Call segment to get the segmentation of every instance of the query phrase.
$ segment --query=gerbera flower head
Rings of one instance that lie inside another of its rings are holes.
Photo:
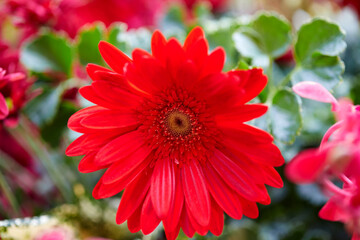
[[[245,104],[260,93],[267,83],[267,79],[260,69],[222,72],[225,60],[225,51],[218,47],[209,54],[208,43],[201,28],[197,27],[190,32],[183,45],[173,38],[168,40],[157,30],[153,35],[151,44],[152,54],[137,48],[132,52],[132,60],[112,45],[105,42],[99,44],[100,52],[112,70],[91,64],[86,68],[93,81],[91,85],[80,89],[81,95],[96,105],[76,112],[69,120],[69,128],[83,134],[68,147],[66,154],[70,156],[85,155],[79,165],[79,170],[85,173],[108,168],[93,191],[94,198],[104,198],[112,196],[125,189],[118,210],[116,220],[119,225],[126,220],[131,233],[141,230],[145,234],[152,232],[162,220],[168,239],[175,239],[181,227],[187,236],[192,237],[196,231],[203,236],[209,231],[216,235],[222,233],[224,212],[238,220],[244,215],[253,218],[258,216],[257,202],[269,205],[270,199],[264,184],[276,187],[282,187],[282,180],[273,167],[282,165],[284,161],[278,148],[274,145],[272,136],[262,130],[243,123],[262,115],[267,111],[267,106],[260,104]]]

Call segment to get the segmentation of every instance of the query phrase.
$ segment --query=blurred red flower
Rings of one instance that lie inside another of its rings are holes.
[[[273,167],[282,165],[284,161],[270,134],[243,123],[263,115],[267,110],[267,106],[260,104],[245,104],[259,94],[268,82],[261,69],[221,72],[225,61],[225,52],[221,47],[208,54],[208,43],[201,28],[197,27],[193,29],[186,39],[183,46],[174,38],[167,40],[158,30],[152,35],[152,54],[140,49],[133,50],[132,60],[112,45],[105,42],[98,44],[101,54],[112,70],[91,64],[87,66],[88,73],[93,80],[91,85],[80,89],[81,95],[97,105],[79,111],[70,118],[68,124],[69,128],[83,134],[68,147],[66,152],[68,156],[86,155],[79,164],[79,170],[84,173],[108,168],[93,191],[93,196],[98,199],[112,196],[125,189],[118,209],[116,221],[120,224],[127,220],[129,231],[134,232],[141,230],[145,234],[151,233],[162,220],[168,239],[175,239],[181,227],[187,236],[192,237],[196,231],[203,236],[209,231],[216,235],[220,235],[223,228],[223,212],[236,219],[240,219],[243,214],[251,218],[259,216],[256,202],[269,205],[270,199],[264,184],[276,187],[283,187],[282,179]]]
[[[25,73],[19,72],[6,74],[6,70],[0,69],[0,108],[0,112],[7,112],[0,119],[3,120],[5,125],[11,127],[16,125],[17,123],[19,111],[23,106],[28,99],[27,89],[31,86],[31,82],[27,81]],[[7,104],[5,99],[9,102]]]
[[[135,28],[143,26],[151,26],[155,24],[156,20],[163,8],[164,0],[154,0],[150,1],[144,0],[109,0],[105,3],[100,0],[12,0],[7,0],[6,5],[7,12],[15,17],[17,26],[25,28],[25,38],[37,32],[40,27],[48,26],[56,30],[61,30],[67,32],[70,37],[74,38],[77,32],[83,25],[97,21],[101,21],[107,26],[114,22],[120,21],[128,24],[129,28]]]
[[[17,124],[20,111],[29,99],[35,96],[35,92],[30,93],[29,89],[32,84],[32,82],[28,80],[19,62],[18,52],[11,50],[9,46],[0,40],[0,150],[5,153],[17,162],[30,170],[30,172],[35,173],[35,161],[31,156],[15,138],[5,129],[8,127],[15,127]]]
[[[360,1],[358,0],[340,0],[341,5],[344,6],[349,6],[355,10],[357,13],[359,17],[360,15]]]
[[[212,9],[214,12],[218,12],[224,10],[225,6],[228,1],[229,0],[174,0],[177,1],[183,2],[188,9],[192,9],[195,5],[195,4],[203,2],[209,3],[211,5]]]

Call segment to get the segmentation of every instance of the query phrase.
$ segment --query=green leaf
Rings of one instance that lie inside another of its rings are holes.
[[[257,37],[259,41],[259,46],[262,50],[264,52],[269,56],[273,58],[279,57],[285,53],[289,49],[291,42],[291,26],[289,22],[283,17],[277,14],[273,13],[264,13],[259,15],[252,23],[251,27],[255,30],[258,35]]]
[[[49,124],[54,118],[56,116],[61,99],[61,97],[64,91],[64,85],[60,85],[55,88],[44,89],[42,94],[38,96],[27,104],[24,110],[27,115],[37,126],[42,127],[46,124]]]
[[[119,48],[123,52],[130,56],[134,48],[140,48],[150,52],[151,48],[151,32],[145,28],[141,28],[128,30],[125,24],[121,24],[119,25],[114,25],[110,28],[108,41],[112,44]]]
[[[68,75],[71,73],[71,68],[73,60],[73,52],[68,40],[62,37],[55,35],[51,33],[46,33],[25,44],[25,46],[21,49],[20,58],[22,63],[30,70],[35,72],[42,73],[51,71],[58,72],[62,72]]]
[[[234,46],[234,41],[233,43],[232,37],[233,33],[238,29],[241,24],[239,20],[231,18],[223,18],[219,20],[207,20],[202,22],[201,25],[205,31],[207,40],[208,40],[210,49],[213,49],[219,46],[223,47],[226,52],[226,59],[225,70],[229,70],[235,68],[239,60],[239,55]]]
[[[98,46],[99,42],[103,39],[104,26],[100,24],[89,26],[88,26],[83,29],[82,30],[79,35],[78,40],[77,46],[77,50],[79,57],[80,62],[82,65],[86,65],[89,63],[93,63],[101,65],[103,65],[103,61],[99,51]]]
[[[56,148],[60,143],[61,139],[64,135],[64,132],[67,128],[67,122],[71,115],[75,113],[78,109],[70,102],[64,101],[59,105],[58,110],[52,121],[44,125],[41,129],[41,135],[43,139],[53,147]]]
[[[120,49],[126,49],[126,43],[118,41],[118,35],[122,34],[122,33],[127,31],[127,25],[124,23],[115,23],[111,25],[109,29],[109,33],[107,41],[115,46]]]
[[[175,37],[182,42],[185,38],[186,34],[186,27],[184,23],[186,22],[186,10],[182,4],[173,4],[164,15],[159,24],[159,26],[163,34],[167,37]]]
[[[271,132],[276,139],[282,142],[289,144],[293,142],[300,131],[302,126],[302,121],[299,98],[288,88],[277,91],[272,100],[272,104],[269,110],[268,114],[270,121],[270,126]]]
[[[320,56],[313,58],[311,64],[305,64],[295,70],[294,74],[292,76],[292,80],[294,84],[303,81],[313,81],[319,83],[328,89],[335,87],[342,78],[341,76],[344,71],[344,65],[340,58],[338,57]]]
[[[204,21],[212,19],[213,17],[211,10],[211,6],[210,3],[206,2],[198,2],[194,5],[193,9],[193,13],[195,17],[195,19],[199,22],[204,22]]]
[[[262,66],[268,66],[270,60],[278,57],[284,54],[289,49],[291,42],[291,26],[285,18],[273,13],[264,13],[259,15],[246,26],[241,27],[240,29],[233,34],[233,40],[235,44],[235,47],[242,56],[250,58],[253,60],[253,65]]]
[[[317,55],[332,56],[336,56],[345,50],[346,46],[344,39],[345,35],[338,25],[335,24],[322,19],[315,19],[311,22],[303,25],[300,29],[298,33],[298,37],[295,46],[295,56],[298,62],[303,63],[309,62],[308,63],[312,62],[312,58]]]
[[[240,60],[238,63],[237,68],[235,69],[240,70],[248,70],[249,68],[249,66],[247,62],[243,60]]]
[[[338,25],[321,19],[314,19],[313,21],[302,26],[299,31],[297,41],[295,45],[296,70],[295,71],[291,78],[294,84],[303,81],[315,81],[330,89],[337,85],[342,79],[341,75],[344,71],[344,65],[339,56],[346,48],[346,44],[344,40],[344,34]]]

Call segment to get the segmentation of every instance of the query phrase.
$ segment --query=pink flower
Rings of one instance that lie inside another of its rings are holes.
[[[52,228],[47,230],[35,238],[35,240],[70,240],[74,239],[73,233],[68,229],[67,228],[59,227],[54,227]]]
[[[343,178],[344,184],[342,190],[330,182],[327,182],[325,187],[328,191],[332,193],[333,195],[327,203],[323,207],[319,212],[319,216],[323,219],[331,221],[338,221],[343,222],[346,226],[349,232],[353,233],[353,237],[352,240],[359,240],[360,238],[360,179],[351,180],[347,178]]]
[[[337,101],[324,87],[317,83],[313,82],[301,82],[292,88],[300,96],[322,102],[330,103],[338,121],[326,132],[319,148],[306,150],[298,154],[288,165],[286,169],[286,173],[289,179],[297,183],[309,183],[317,181],[322,177],[330,176],[338,176],[344,174],[349,177],[354,176],[360,172],[360,151],[358,147],[360,142],[360,114],[359,107],[352,104],[351,101],[344,99]]]

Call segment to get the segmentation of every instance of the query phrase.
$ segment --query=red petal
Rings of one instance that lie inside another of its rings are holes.
[[[207,188],[204,179],[202,171],[199,165],[193,159],[181,168],[182,183],[184,190],[185,200],[190,212],[196,219],[195,219],[200,225],[205,226],[209,225],[210,217],[210,201]]]
[[[208,225],[206,226],[201,226],[196,220],[194,216],[189,212],[189,208],[186,208],[187,212],[187,215],[189,220],[191,224],[194,229],[198,234],[203,236],[207,234],[209,230],[208,229]]]
[[[96,151],[98,150],[108,142],[121,135],[122,133],[115,131],[112,133],[103,134],[101,133],[93,133],[85,134],[81,136],[71,143],[66,150],[66,155],[71,156],[78,156],[86,154],[91,151]]]
[[[103,98],[98,95],[94,90],[92,86],[84,86],[79,89],[79,93],[86,99],[91,102],[95,104],[106,108],[115,109],[123,109],[123,106],[119,106],[118,104],[111,100],[110,102]]]
[[[343,209],[336,204],[336,200],[334,199],[330,199],[323,207],[320,211],[319,213],[319,217],[325,220],[334,221],[343,221],[347,219],[348,217],[348,215],[344,209]]]
[[[142,205],[144,204],[140,204],[140,205],[135,212],[131,215],[127,221],[127,225],[129,230],[131,233],[135,233],[141,230],[140,223],[141,219]]]
[[[144,80],[142,77],[142,75],[135,66],[134,64],[128,64],[126,67],[125,75],[129,82],[131,86],[132,86],[139,91],[143,92],[146,96],[146,94],[149,95],[149,93],[154,93],[159,90],[158,89],[158,88],[148,81],[144,81]]]
[[[265,180],[262,169],[263,164],[259,164],[250,160],[249,157],[242,153],[233,151],[229,151],[226,149],[222,149],[222,152],[235,163],[242,169],[244,169],[246,172],[251,178],[255,184],[264,184]]]
[[[103,179],[105,178],[103,177],[102,176],[94,188],[92,194],[95,199],[101,199],[111,197],[121,192],[124,188],[125,187],[121,184],[118,184],[117,182],[110,184],[104,184]]]
[[[239,198],[238,194],[229,187],[212,167],[211,164],[206,164],[203,169],[208,188],[212,196],[225,212],[231,217],[235,219],[242,219],[242,209],[241,205],[238,200]]]
[[[106,63],[115,71],[119,73],[123,73],[123,69],[125,64],[129,62],[131,62],[131,60],[128,56],[114,46],[106,42],[102,41],[100,41],[99,45],[99,49],[102,56]]]
[[[88,136],[89,135],[84,134],[83,135],[79,137],[70,144],[67,148],[65,152],[66,155],[69,156],[78,156],[85,155],[87,152],[88,154],[88,149],[85,149],[82,147],[83,143]]]
[[[282,188],[283,186],[284,185],[280,175],[279,174],[273,167],[267,166],[262,166],[261,168],[265,182],[264,183],[270,186],[277,188]]]
[[[175,229],[175,230],[170,231],[166,229],[165,225],[164,227],[166,238],[168,240],[176,240],[180,230],[180,225],[177,225]]]
[[[86,156],[82,158],[78,166],[78,168],[79,172],[84,173],[88,173],[100,170],[101,169],[105,168],[108,166],[99,165],[96,163],[95,158],[96,152],[92,152],[87,154],[86,155]]]
[[[104,108],[97,106],[92,106],[80,110],[71,116],[68,121],[68,126],[71,130],[82,133],[90,132],[94,132],[94,130],[90,130],[81,125],[80,122],[82,119],[90,115],[95,113],[100,112],[105,109],[106,108]]]
[[[223,126],[229,128],[236,127],[239,123],[248,121],[261,116],[266,113],[266,112],[268,108],[266,105],[260,104],[250,104],[246,105],[242,105],[234,108],[231,112],[227,112],[220,115],[215,116],[215,120],[219,126]]]
[[[177,73],[175,79],[177,86],[187,88],[191,87],[198,79],[199,75],[198,68],[194,63],[194,62],[190,60],[185,60],[187,61],[183,62],[179,68]]]
[[[103,179],[103,183],[110,184],[116,182],[124,187],[133,179],[148,166],[153,159],[153,154],[150,153],[151,150],[147,147],[142,147],[137,150],[130,155],[111,165],[104,174]]]
[[[108,69],[98,65],[92,64],[91,63],[86,66],[86,70],[88,74],[92,80],[98,80],[96,75],[94,73],[97,71],[101,71],[110,72],[112,71]]]
[[[209,49],[206,39],[202,38],[200,38],[186,50],[186,52],[189,58],[193,60],[194,62],[199,68],[203,66],[206,59],[207,59],[208,55],[208,47]]]
[[[259,195],[261,199],[257,201],[259,203],[265,205],[269,205],[271,203],[271,199],[264,184],[257,184]]]
[[[255,69],[247,70],[237,70],[229,72],[230,75],[234,75],[238,77],[239,85],[242,90],[243,88],[243,94],[242,98],[241,103],[245,103],[256,97],[265,87],[267,83],[267,77],[263,74],[262,69],[258,69],[254,68]]]
[[[251,179],[249,175],[245,172],[246,170],[239,167],[236,163],[231,160],[221,152],[215,149],[215,158],[209,158],[209,161],[223,179],[229,186],[235,190],[241,195],[248,199],[251,199],[257,201],[261,199],[257,190],[258,188]]]
[[[273,137],[268,133],[256,127],[241,123],[238,123],[237,126],[233,126],[229,127],[225,126],[226,125],[220,127],[221,131],[224,135],[224,137],[227,141],[232,142],[231,147],[232,145],[236,146],[238,142],[239,144],[243,143],[245,138],[246,139],[246,143],[263,144],[265,143],[270,145],[273,140]]]
[[[113,84],[111,82],[101,81],[96,81],[92,83],[93,91],[101,98],[112,105],[115,105],[117,109],[126,108],[126,109],[130,108],[134,108],[138,106],[141,102],[143,98],[132,93],[124,86],[124,88],[119,87],[119,85]]]
[[[164,228],[168,231],[172,232],[173,231],[178,227],[184,203],[184,196],[183,189],[181,181],[180,170],[176,165],[174,170],[175,178],[175,185],[174,190],[175,188],[175,193],[173,203],[167,218],[163,220]]]
[[[281,154],[280,150],[273,144],[269,143],[264,143],[260,144],[252,142],[245,142],[242,140],[235,141],[229,138],[224,140],[226,146],[232,151],[236,153],[239,152],[249,157],[252,161],[257,162],[261,164],[273,166],[280,166],[284,164],[284,159]]]
[[[203,29],[201,27],[197,26],[198,27],[193,28],[188,35],[185,40],[184,45],[184,49],[186,50],[190,48],[195,42],[201,38],[205,38],[205,35]]]
[[[173,78],[176,78],[176,75],[180,68],[182,64],[186,61],[185,52],[181,45],[176,39],[172,38],[168,41],[168,42],[166,46],[167,59],[166,57],[167,68]]]
[[[194,236],[195,232],[195,230],[192,225],[188,216],[186,209],[186,207],[184,207],[182,213],[180,221],[183,232],[190,238],[192,238]]]
[[[158,159],[155,166],[152,178],[151,187],[150,192],[153,206],[157,215],[160,219],[164,219],[168,216],[170,208],[172,207],[172,202],[174,197],[175,189],[175,179],[174,166],[172,160],[168,159]]]
[[[316,149],[310,149],[301,152],[293,159],[287,165],[285,169],[285,173],[289,180],[298,183],[310,183],[316,180],[316,179],[324,168],[326,164],[327,151],[319,151]]]
[[[150,186],[150,180],[152,173],[152,169],[148,168],[133,181],[127,186],[122,196],[118,209],[116,217],[116,224],[120,224],[127,220],[130,217],[143,201],[147,193]]]
[[[134,64],[138,75],[138,79],[142,82],[132,82],[141,89],[142,84],[151,85],[151,89],[155,89],[160,90],[166,89],[171,83],[171,78],[168,72],[162,65],[160,61],[150,56],[140,56],[134,59]]]
[[[236,79],[228,74],[222,73],[219,72],[200,79],[199,81],[195,82],[191,89],[194,95],[196,95],[198,99],[204,100],[208,106],[208,110],[216,114],[224,112],[232,111],[233,107],[239,102],[241,95],[239,93],[240,89],[236,80]],[[201,91],[198,90],[201,89]],[[221,102],[221,104],[218,103]]]
[[[156,58],[160,60],[161,62],[165,62],[166,53],[165,50],[166,43],[167,43],[165,38],[160,31],[156,30],[152,35],[151,44],[152,55]]]
[[[214,200],[212,197],[211,202],[211,218],[209,228],[212,233],[216,236],[220,236],[223,230],[224,222],[224,214],[222,210],[219,206]]]
[[[119,161],[129,156],[136,150],[143,146],[144,142],[144,141],[140,132],[138,131],[133,131],[131,132],[123,135],[113,140],[100,149],[96,157],[97,161],[100,163],[106,164],[116,162],[114,161]]]
[[[241,203],[243,210],[244,215],[250,218],[254,219],[258,217],[259,216],[259,212],[258,208],[256,204],[256,202],[250,201],[245,199],[241,197],[239,199]]]
[[[142,210],[141,215],[141,227],[142,231],[145,235],[149,234],[159,225],[160,221],[160,220],[157,216],[152,204],[151,198],[150,194],[147,194],[147,196],[145,199]]]
[[[9,110],[7,106],[6,101],[2,94],[0,92],[0,120],[5,119],[9,113]]]
[[[217,47],[219,48],[215,48],[213,52],[208,56],[203,65],[202,69],[201,78],[206,76],[210,74],[217,73],[221,72],[224,66],[225,62],[225,50],[221,47]]]
[[[103,81],[108,82],[112,84],[116,84],[118,86],[129,87],[128,83],[127,85],[127,81],[123,75],[110,71],[102,71],[98,70],[93,73],[93,78],[91,78],[95,81]]]
[[[121,112],[112,110],[108,110],[104,109],[106,110],[100,111],[98,112],[85,117],[81,120],[80,124],[88,128],[97,129],[105,129],[122,128],[131,126],[138,125],[138,121],[136,116],[134,114],[127,112]]]

